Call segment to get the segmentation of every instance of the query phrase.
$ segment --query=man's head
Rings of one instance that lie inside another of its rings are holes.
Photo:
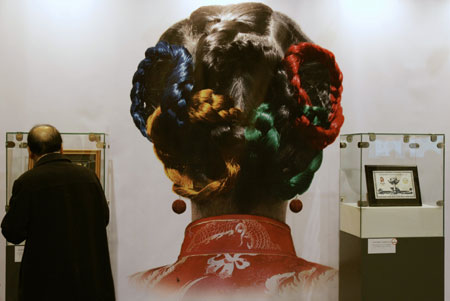
[[[61,151],[62,147],[62,140],[61,136],[59,132],[56,128],[51,125],[45,124],[41,124],[33,127],[29,132],[27,140],[28,145],[30,153],[30,155],[34,155],[34,157],[38,158],[46,154]]]

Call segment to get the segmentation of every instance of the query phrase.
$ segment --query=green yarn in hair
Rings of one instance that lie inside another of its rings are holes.
[[[330,123],[328,120],[328,116],[329,112],[323,107],[305,105],[302,110],[302,112],[311,122],[314,126],[320,126],[325,128],[329,128]]]
[[[245,131],[245,139],[250,142],[253,141],[257,141],[262,138],[262,133],[258,130],[254,128],[246,128]]]
[[[277,152],[280,146],[280,136],[278,132],[274,127],[274,118],[270,111],[269,104],[263,103],[255,110],[255,114],[250,122],[251,126],[245,129],[245,137],[246,141],[250,144],[256,144],[261,147],[263,147],[273,153]]]
[[[322,162],[323,157],[323,153],[321,150],[312,160],[306,169],[290,179],[289,182],[289,186],[294,190],[296,194],[301,194],[305,192],[309,187],[312,181],[313,177],[315,173],[320,167]]]
[[[286,167],[280,161],[280,154],[281,138],[279,133],[275,127],[274,115],[268,103],[262,103],[255,111],[244,133],[247,144],[246,162],[241,166],[246,170],[242,170],[250,180],[243,185],[247,185],[247,189],[255,191],[266,191],[266,196],[271,199],[286,200],[303,193],[309,188],[315,173],[320,167],[322,160],[322,151],[318,152],[308,165],[306,169],[293,176],[282,172]],[[323,125],[328,113],[320,108],[311,106],[305,106],[303,110],[305,114],[313,123]]]

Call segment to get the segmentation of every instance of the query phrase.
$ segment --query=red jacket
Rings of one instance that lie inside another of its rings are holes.
[[[246,215],[225,215],[202,219],[193,222],[186,228],[185,237],[178,260],[173,264],[149,270],[132,276],[135,282],[153,293],[157,292],[178,300],[206,300],[211,297],[220,296],[226,296],[226,300],[231,300],[232,296],[244,296],[253,297],[257,300],[292,300],[334,300],[333,296],[324,298],[328,286],[337,284],[333,280],[337,280],[336,271],[328,267],[307,261],[296,256],[289,228],[286,224],[265,217]]]

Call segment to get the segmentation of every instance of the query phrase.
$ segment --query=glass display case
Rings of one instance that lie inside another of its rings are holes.
[[[97,175],[104,189],[105,187],[106,163],[107,150],[109,146],[106,133],[61,133],[63,141],[63,152],[73,163],[82,165],[94,171]],[[33,167],[33,163],[29,158],[27,147],[27,132],[7,132],[5,145],[6,149],[6,205],[5,212],[9,207],[9,201],[11,197],[14,181],[22,174]],[[6,247],[6,301],[10,301],[17,300],[19,270],[24,247],[24,243],[19,245],[15,245],[8,243]]]
[[[340,300],[443,300],[444,286],[444,165],[445,139],[444,134],[405,134],[360,133],[340,135]]]
[[[365,238],[391,236],[411,237],[422,236],[443,236],[444,226],[443,222],[444,218],[443,204],[444,196],[444,135],[406,134],[373,134],[354,134],[342,135],[340,143],[341,150],[340,163],[340,192],[341,210],[340,229],[356,236]]]

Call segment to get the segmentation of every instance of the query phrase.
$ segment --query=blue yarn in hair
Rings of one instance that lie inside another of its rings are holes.
[[[145,54],[145,59],[141,61],[133,77],[133,87],[130,94],[132,102],[130,112],[137,127],[141,132],[143,136],[149,139],[146,129],[146,123],[148,118],[160,104],[161,107],[161,117],[171,120],[178,126],[183,126],[187,120],[187,102],[190,100],[193,87],[192,75],[193,71],[193,64],[192,57],[186,48],[176,45],[171,45],[163,41],[159,41],[155,47],[148,48]],[[157,63],[160,64],[167,64],[170,68],[169,74],[159,74],[166,77],[165,82],[163,87],[153,86],[151,82],[146,82],[151,74],[159,70],[153,70]],[[161,99],[148,99],[152,92],[151,90],[161,90]]]

